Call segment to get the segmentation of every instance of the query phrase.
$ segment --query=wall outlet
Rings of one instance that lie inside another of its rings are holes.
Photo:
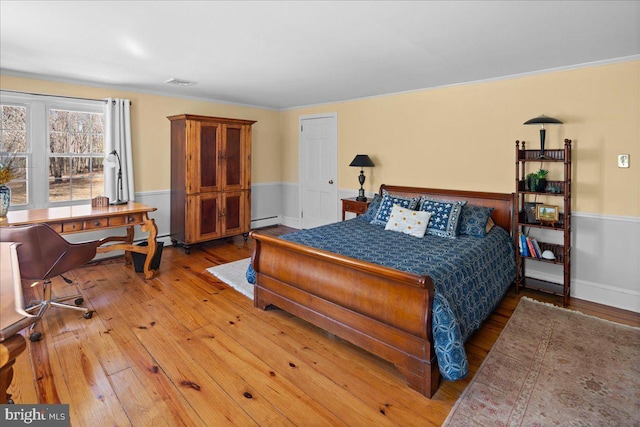
[[[622,154],[618,155],[618,167],[621,168],[629,168],[629,162],[630,158],[629,154]]]

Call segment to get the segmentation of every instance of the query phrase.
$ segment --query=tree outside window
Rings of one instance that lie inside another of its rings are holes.
[[[51,109],[49,113],[49,199],[53,202],[58,202],[90,199],[103,193],[104,183],[103,173],[104,143],[104,129],[103,114],[96,113]]]
[[[26,107],[6,105],[1,105],[2,113],[0,121],[0,152],[7,153],[13,157],[13,164],[15,168],[15,172],[13,180],[7,184],[11,189],[11,205],[13,206],[26,204],[28,199],[27,188],[27,144],[26,117],[27,111]]]

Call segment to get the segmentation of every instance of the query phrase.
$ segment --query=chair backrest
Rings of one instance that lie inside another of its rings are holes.
[[[0,242],[20,242],[21,244],[18,248],[18,258],[23,279],[32,280],[45,280],[50,278],[49,272],[59,259],[65,254],[66,250],[64,243],[58,242],[56,238],[51,237],[47,238],[47,230],[50,230],[57,235],[57,233],[46,224],[36,224],[14,227],[4,227],[0,228]],[[48,242],[43,247],[43,240]],[[58,238],[65,239],[58,235]]]
[[[25,311],[20,271],[17,252],[17,247],[21,244],[13,242],[0,242],[0,342],[5,340],[11,337],[32,323],[36,321],[38,317],[30,314]]]
[[[34,224],[25,226],[5,227],[0,227],[0,241],[4,242],[9,241],[22,243],[18,248],[18,256],[22,278],[29,280],[45,280],[63,273],[82,264],[74,260],[65,257],[73,245],[61,236],[47,224]],[[89,259],[96,255],[94,253]]]

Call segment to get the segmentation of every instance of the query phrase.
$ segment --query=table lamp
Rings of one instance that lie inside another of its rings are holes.
[[[122,174],[122,170],[120,158],[115,148],[105,159],[104,164],[113,169],[116,165],[116,160],[118,168],[117,177],[117,200],[111,203],[111,205],[119,205],[126,204],[129,202],[121,199],[123,193]]]
[[[364,167],[374,167],[374,165],[370,158],[367,155],[357,154],[349,166],[356,167],[360,167],[361,169],[360,174],[358,178],[360,185],[359,193],[356,199],[358,201],[367,201],[367,198],[365,196],[363,185],[365,181],[365,176],[363,170]]]
[[[563,124],[563,122],[557,119],[543,115],[533,118],[529,120],[524,123],[526,125],[537,124],[541,124],[540,135],[540,158],[545,158],[544,151],[545,137],[546,131],[544,127],[545,124]]]

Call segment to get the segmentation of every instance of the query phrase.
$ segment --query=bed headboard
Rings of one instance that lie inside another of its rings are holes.
[[[467,204],[494,208],[492,218],[495,223],[505,229],[513,235],[513,229],[515,217],[515,193],[501,193],[481,192],[413,187],[391,185],[381,184],[379,194],[382,195],[383,188],[388,192],[393,194],[411,197],[422,196],[422,195],[440,199],[459,201],[460,200],[466,200]]]

